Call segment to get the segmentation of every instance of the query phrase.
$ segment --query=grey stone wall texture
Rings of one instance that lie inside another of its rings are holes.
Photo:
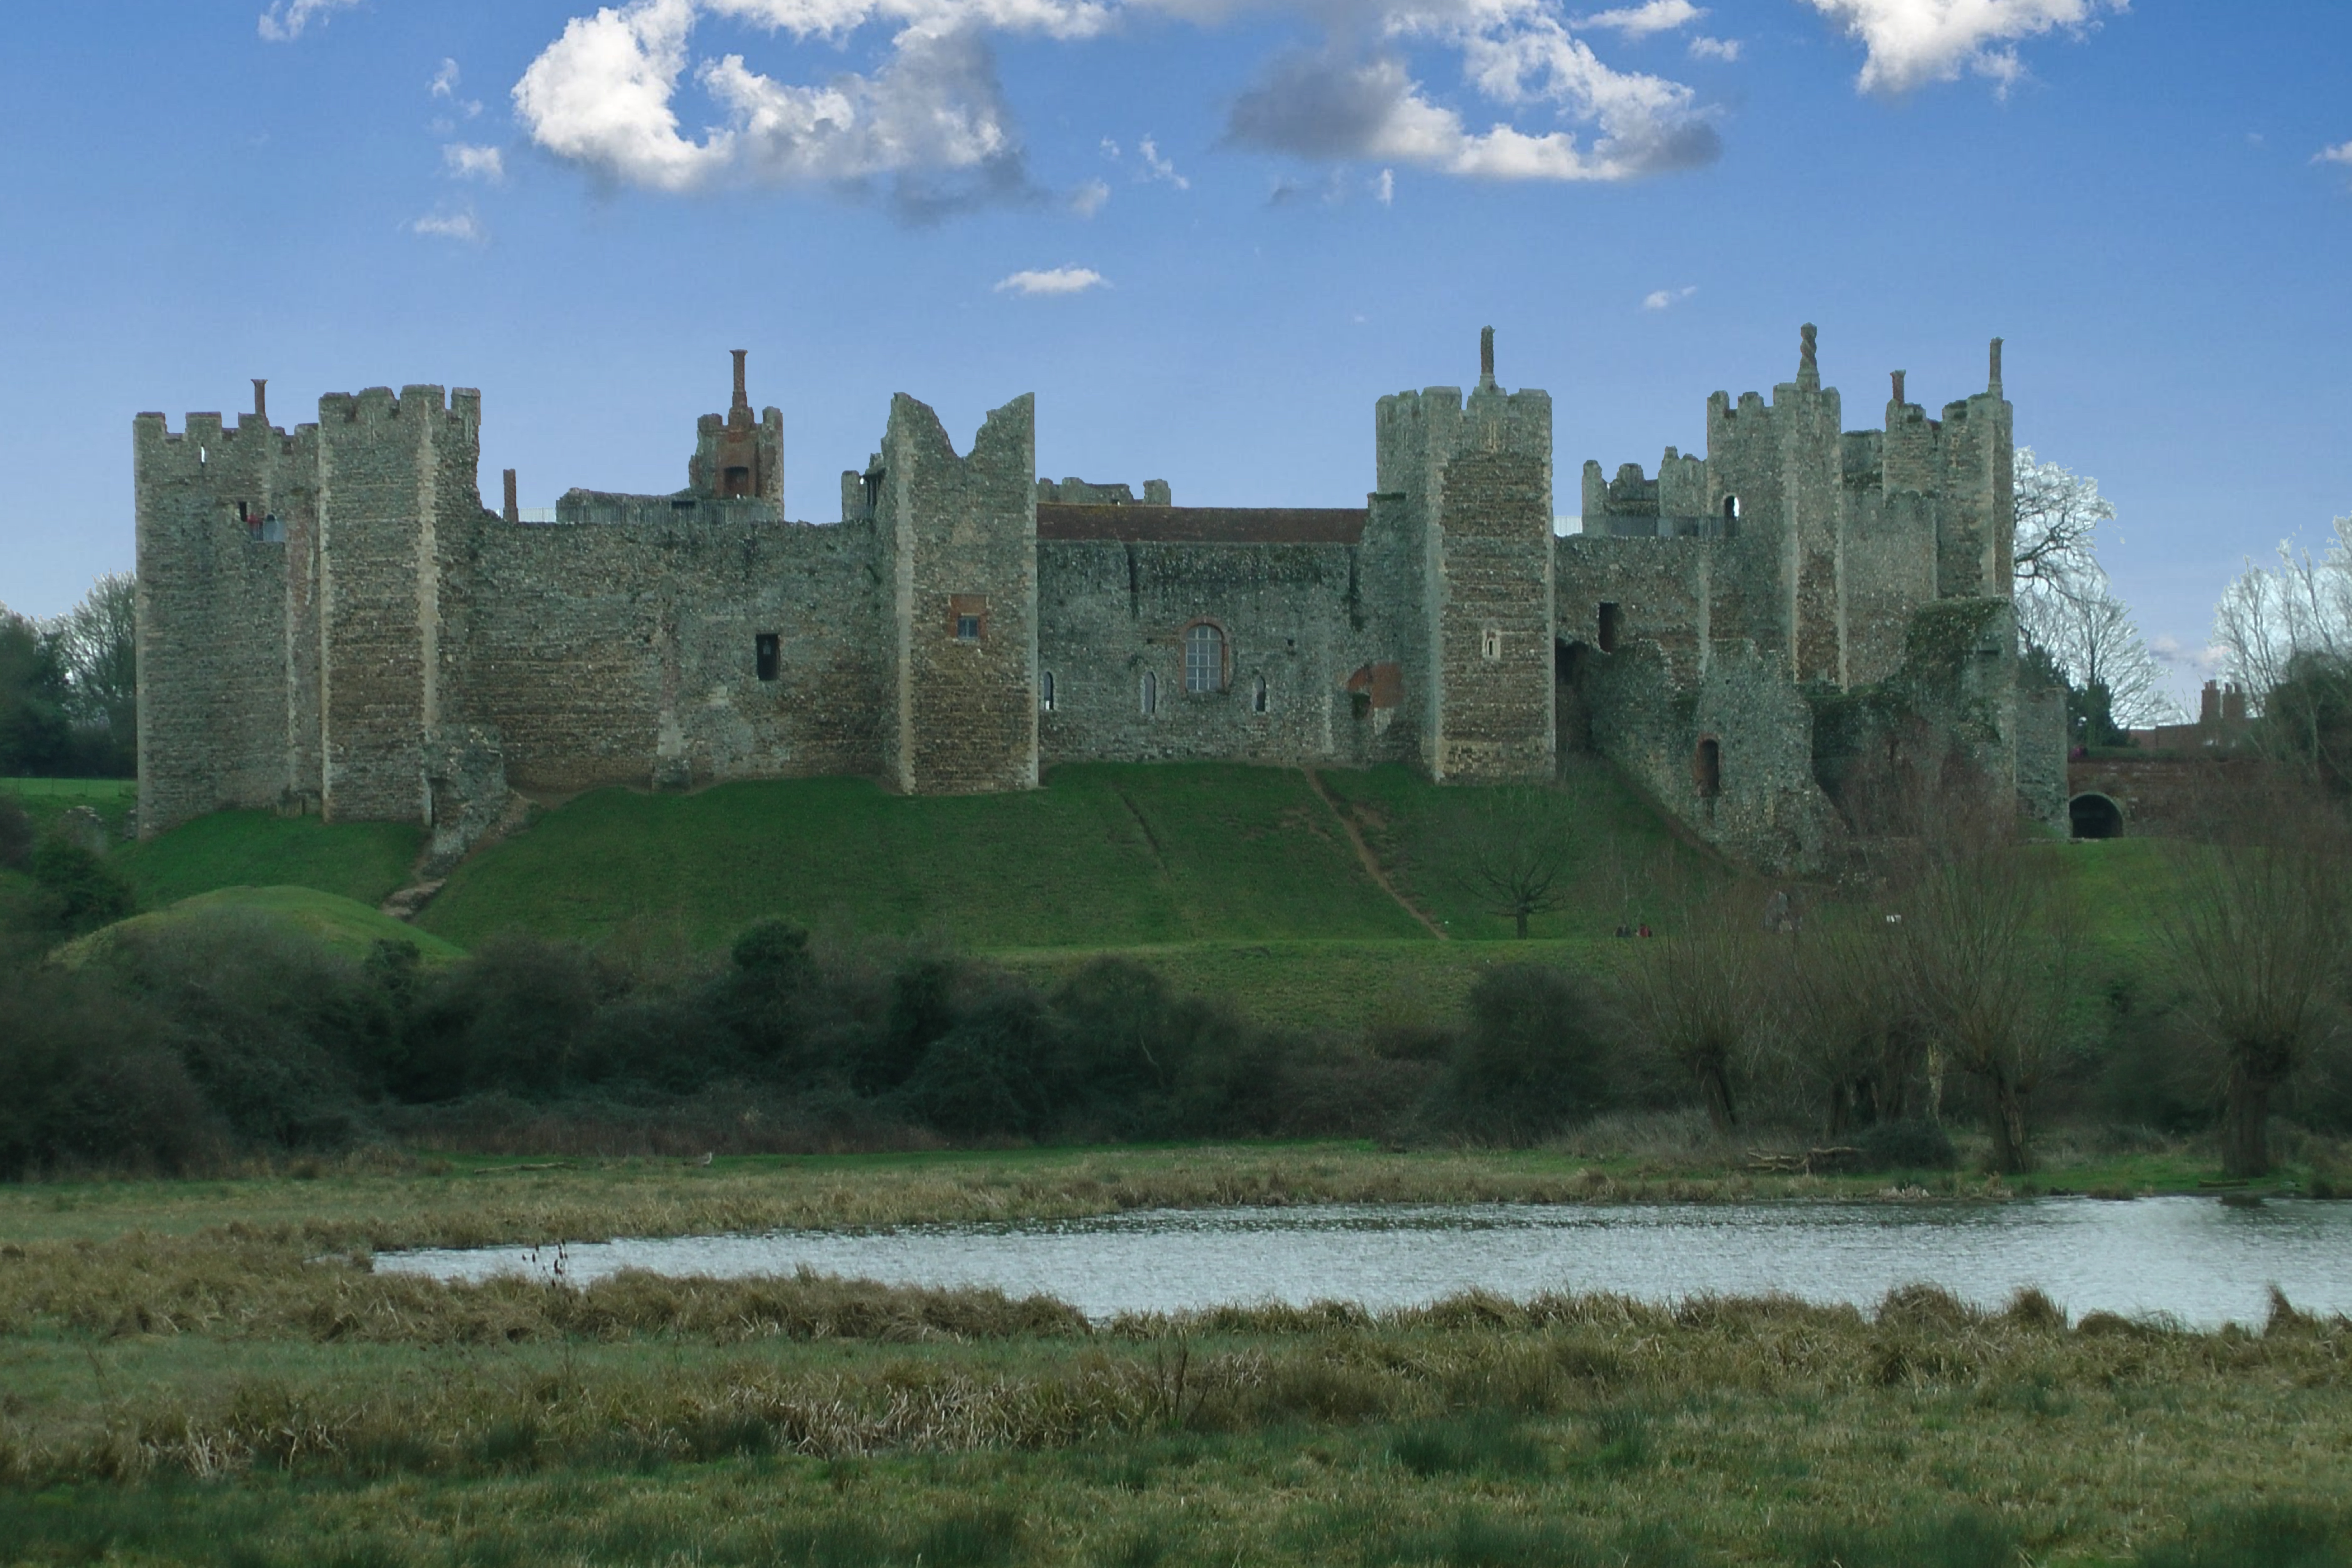
[[[142,834],[229,806],[421,822],[444,861],[502,818],[510,790],[566,793],[606,784],[683,789],[728,779],[863,773],[908,794],[1026,789],[1060,761],[1226,759],[1287,766],[1405,763],[1444,783],[1544,780],[1575,750],[1607,755],[1701,837],[1770,869],[1818,868],[1865,825],[1864,796],[1957,767],[2035,819],[2063,820],[2063,742],[2049,694],[2021,690],[2009,595],[2011,413],[1998,379],[1930,419],[1896,387],[1881,431],[1846,432],[1807,326],[1797,378],[1772,392],[1708,399],[1705,457],[1667,450],[1657,475],[1582,465],[1583,532],[1555,538],[1549,396],[1497,384],[1487,337],[1478,384],[1382,396],[1374,408],[1374,487],[1360,508],[1180,508],[1167,485],[1040,479],[1030,396],[992,412],[961,457],[929,406],[898,395],[867,467],[842,474],[840,522],[783,518],[782,415],[750,408],[739,351],[730,410],[698,420],[685,489],[667,496],[569,490],[549,523],[521,523],[481,503],[478,393],[421,385],[321,398],[319,421],[283,432],[255,414],[135,418]]]

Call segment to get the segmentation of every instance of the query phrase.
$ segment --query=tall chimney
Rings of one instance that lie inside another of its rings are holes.
[[[265,425],[268,421],[266,399],[267,378],[252,378],[254,392],[254,413],[257,420]]]
[[[2002,354],[2003,340],[1998,337],[1990,340],[1990,374],[1989,391],[1997,395],[2002,394]]]
[[[736,349],[731,351],[733,361],[733,394],[730,410],[749,410],[746,374],[747,350]]]
[[[1907,401],[1906,394],[1906,372],[1899,369],[1892,372],[1892,401],[1898,405],[1906,405]]]
[[[509,468],[503,470],[503,519],[510,524],[519,522],[517,470]]]
[[[1492,385],[1495,382],[1495,329],[1491,326],[1482,327],[1480,354],[1481,385]]]

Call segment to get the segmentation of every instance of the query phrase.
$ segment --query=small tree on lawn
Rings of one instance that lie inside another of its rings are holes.
[[[1560,795],[1539,789],[1492,788],[1469,810],[1454,836],[1453,858],[1465,889],[1491,912],[1513,920],[1517,938],[1528,938],[1529,917],[1563,908],[1569,893],[1567,879],[1575,856]]]
[[[2276,793],[2241,803],[2240,830],[2213,843],[2179,845],[2173,858],[2177,889],[2157,921],[2189,1018],[2221,1056],[2226,1106],[2222,1169],[2229,1176],[2261,1176],[2270,1170],[2266,1131],[2273,1097],[2342,1020],[2339,1005],[2352,913],[2352,857],[2342,818],[2320,800]]]

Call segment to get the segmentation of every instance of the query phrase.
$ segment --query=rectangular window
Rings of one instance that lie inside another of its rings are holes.
[[[978,642],[985,639],[987,612],[985,596],[977,595],[952,595],[950,599],[950,625],[953,637],[960,641]]]
[[[780,638],[777,633],[761,633],[755,636],[755,658],[757,678],[762,681],[773,681],[778,679],[780,664]]]
[[[1619,606],[1616,603],[1603,602],[1599,605],[1598,624],[1598,647],[1602,653],[1615,652],[1619,633]]]

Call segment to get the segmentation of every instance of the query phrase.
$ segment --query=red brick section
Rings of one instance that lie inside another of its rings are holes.
[[[1094,505],[1041,502],[1036,505],[1036,536],[1043,541],[1110,541],[1149,542],[1254,543],[1359,543],[1368,517],[1365,509],[1271,509],[1170,507],[1138,505]]]

